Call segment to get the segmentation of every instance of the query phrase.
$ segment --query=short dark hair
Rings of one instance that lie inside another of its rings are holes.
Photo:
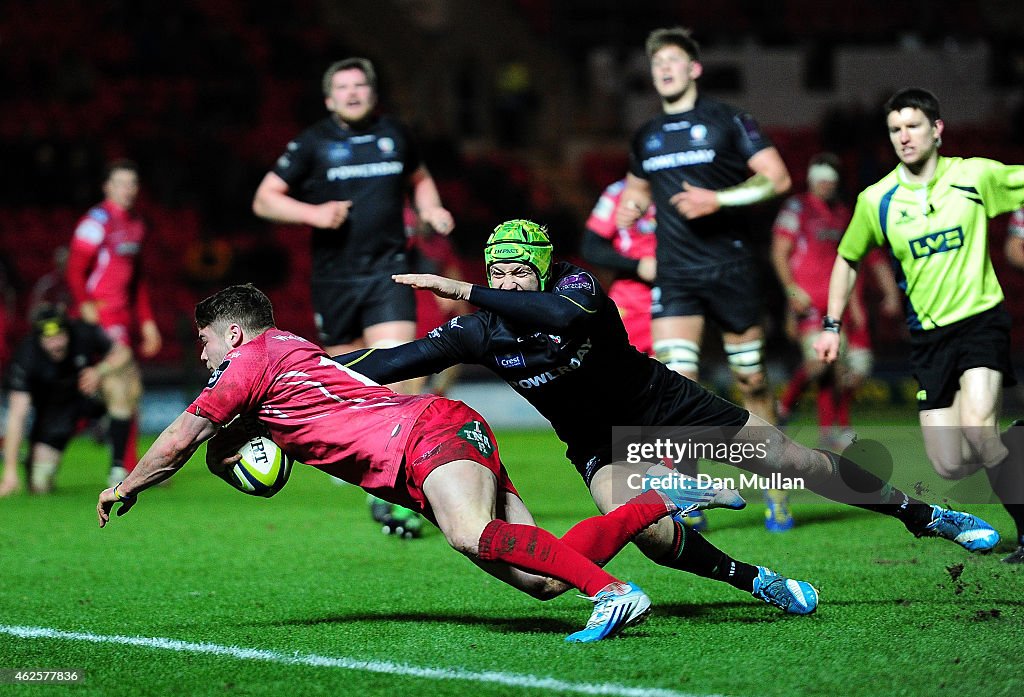
[[[104,181],[108,181],[115,172],[120,171],[129,171],[135,173],[137,177],[139,172],[137,163],[131,159],[123,158],[119,158],[108,163],[106,167]]]
[[[195,319],[197,327],[201,329],[211,326],[219,322],[235,322],[248,332],[259,333],[275,326],[272,303],[266,295],[250,283],[230,286],[199,302],[195,309]]]
[[[369,85],[375,93],[377,89],[377,75],[372,62],[366,58],[358,57],[350,57],[333,63],[328,67],[323,76],[322,81],[322,90],[325,97],[330,96],[332,79],[336,73],[344,70],[357,69],[361,70],[364,74]]]
[[[928,117],[931,123],[941,119],[939,102],[936,96],[931,92],[922,88],[910,87],[898,91],[887,100],[884,106],[884,112],[885,116],[894,111],[898,112],[905,108],[917,108]]]
[[[665,47],[671,45],[679,47],[689,56],[692,61],[700,62],[700,48],[698,42],[693,38],[691,29],[681,27],[673,27],[669,28],[661,28],[653,30],[648,36],[645,44],[645,48],[648,59],[652,58],[655,53]]]

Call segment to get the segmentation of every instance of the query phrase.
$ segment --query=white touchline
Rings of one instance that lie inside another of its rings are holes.
[[[603,695],[629,697],[720,697],[715,695],[697,695],[660,688],[633,687],[611,683],[574,683],[552,678],[495,671],[472,671],[454,668],[439,668],[421,667],[400,663],[300,653],[286,653],[270,650],[183,641],[169,638],[97,634],[65,631],[43,627],[0,625],[0,633],[24,639],[56,639],[136,646],[155,649],[225,656],[241,660],[253,660],[292,665],[333,668],[437,680],[459,680],[544,690],[554,690],[591,695]]]

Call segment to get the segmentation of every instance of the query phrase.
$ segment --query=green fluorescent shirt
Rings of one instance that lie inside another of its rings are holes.
[[[858,197],[853,217],[838,247],[838,254],[850,262],[858,262],[874,247],[889,247],[898,284],[906,295],[906,315],[909,328],[914,331],[935,329],[971,317],[998,304],[1004,296],[992,266],[988,248],[987,219],[1024,205],[1024,166],[1008,165],[982,158],[939,157],[935,176],[926,184],[911,184],[901,180],[898,167],[877,183],[864,190]]]

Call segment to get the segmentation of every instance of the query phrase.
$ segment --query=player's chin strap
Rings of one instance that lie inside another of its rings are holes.
[[[725,207],[740,207],[750,205],[771,199],[776,195],[774,184],[766,175],[758,173],[737,185],[716,192],[716,197],[720,206]]]

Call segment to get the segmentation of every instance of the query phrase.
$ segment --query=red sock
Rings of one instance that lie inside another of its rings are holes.
[[[126,445],[124,456],[124,466],[127,472],[133,471],[137,464],[138,460],[138,416],[136,415],[131,418],[128,438]]]
[[[495,519],[484,528],[479,541],[479,559],[486,561],[501,561],[529,572],[551,577],[566,582],[579,589],[589,596],[593,596],[610,583],[615,583],[619,581],[578,552],[545,530],[534,526],[509,523]]]
[[[604,515],[588,518],[575,525],[560,538],[562,542],[568,545],[587,558],[602,566],[612,558],[640,532],[653,523],[670,513],[661,495],[656,491],[650,490],[632,499],[622,506]]]
[[[807,371],[802,364],[794,373],[788,383],[780,400],[780,406],[784,413],[791,413],[796,407],[796,405],[803,393],[806,389],[809,381]]]

